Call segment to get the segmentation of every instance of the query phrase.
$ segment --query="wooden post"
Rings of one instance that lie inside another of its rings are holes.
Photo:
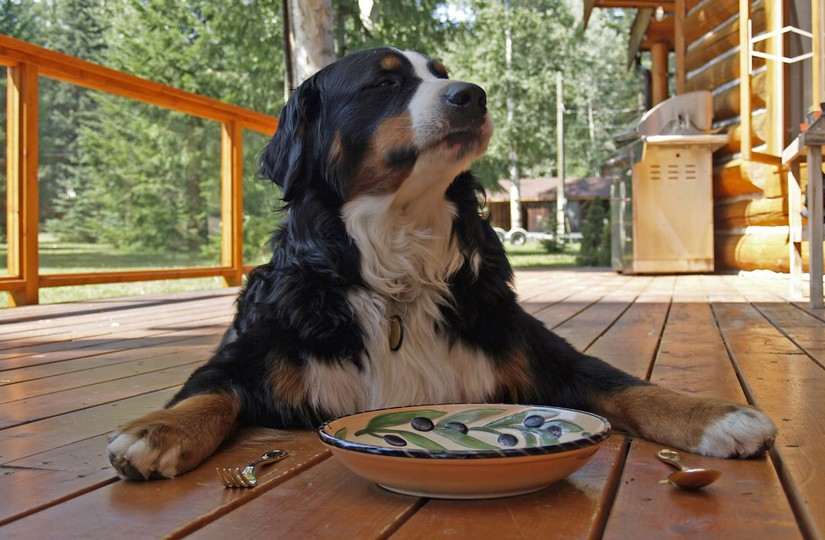
[[[231,275],[223,277],[227,286],[236,286],[242,284],[243,272],[243,193],[242,186],[243,174],[242,127],[236,122],[222,123],[221,138],[221,263],[223,267],[230,267],[234,270]]]
[[[651,45],[650,49],[652,64],[652,107],[667,99],[668,95],[668,55],[669,51],[667,43],[663,42],[658,42]]]
[[[812,63],[812,111],[821,111],[821,104],[825,97],[825,81],[823,81],[823,59],[823,24],[823,8],[821,0],[812,0],[811,4],[812,22],[812,50],[813,54]]]
[[[739,37],[740,47],[739,51],[740,109],[740,150],[743,161],[751,159],[752,135],[751,84],[751,67],[750,44],[751,25],[750,20],[750,0],[739,0]]]
[[[810,282],[810,307],[815,308],[821,308],[825,307],[823,303],[823,186],[822,163],[822,145],[809,145],[807,151],[808,180],[809,184],[808,191],[809,197],[808,201],[810,240],[809,270]]]
[[[786,65],[781,59],[785,56],[785,33],[780,33],[765,41],[765,52],[775,57],[767,61],[766,78],[766,109],[768,113],[768,128],[766,132],[766,153],[772,155],[780,155],[787,144],[785,130],[785,126],[788,116],[789,105],[786,99],[788,83],[786,75],[787,70]],[[766,32],[781,32],[785,25],[784,0],[765,0]]]
[[[674,32],[675,66],[675,90],[677,95],[685,92],[686,86],[686,66],[685,61],[687,45],[685,41],[685,37],[684,26],[686,18],[686,0],[675,0],[675,23]]]
[[[7,176],[8,182],[7,205],[8,268],[9,274],[24,279],[23,288],[11,291],[11,305],[37,304],[39,300],[38,205],[38,73],[36,65],[20,64],[7,70]]]
[[[556,212],[556,245],[563,245],[564,239],[566,220],[566,208],[567,204],[566,200],[565,191],[564,134],[564,121],[563,82],[563,76],[561,72],[557,72],[557,76],[556,80],[557,86],[557,189]]]
[[[801,212],[802,206],[800,164],[798,159],[793,159],[788,164],[788,209],[789,231],[789,256],[790,294],[792,299],[799,299],[803,298],[802,277],[803,269],[802,242],[804,237]]]

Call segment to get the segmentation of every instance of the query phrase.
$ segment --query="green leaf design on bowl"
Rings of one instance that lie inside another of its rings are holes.
[[[500,413],[504,411],[504,409],[498,408],[479,408],[477,409],[471,409],[453,414],[440,420],[436,425],[442,427],[451,422],[458,422],[466,425]]]
[[[583,432],[584,428],[573,422],[565,420],[557,419],[558,420],[553,420],[553,424],[558,425],[562,428],[563,433],[576,433]]]
[[[417,409],[380,413],[371,417],[364,427],[350,434],[346,428],[340,428],[334,437],[341,439],[352,438],[364,435],[383,440],[385,434],[393,434],[404,439],[409,445],[427,450],[442,451],[457,447],[473,450],[500,450],[499,436],[503,434],[515,435],[520,440],[519,447],[526,448],[559,445],[565,434],[583,434],[584,430],[579,424],[558,417],[561,412],[543,409],[529,409],[499,417],[507,412],[507,408],[486,406],[453,412],[433,409]],[[422,417],[436,422],[431,432],[418,430],[411,426],[412,419]],[[544,418],[542,425],[537,427],[524,426],[525,419],[534,415]],[[446,426],[451,423],[461,423],[470,431],[450,429]]]
[[[390,433],[398,435],[405,439],[410,443],[414,444],[424,449],[438,451],[446,451],[447,449],[443,446],[425,436],[418,433],[401,430],[396,430],[384,429],[377,432],[386,434]],[[383,438],[376,433],[372,433],[372,435],[379,438]]]
[[[439,418],[447,413],[443,411],[429,410],[413,410],[411,411],[402,411],[383,414],[372,417],[366,426],[362,429],[356,432],[355,435],[371,434],[379,430],[407,424],[414,418],[419,416],[428,418],[432,420]]]
[[[501,448],[500,446],[496,446],[489,444],[470,435],[462,433],[458,431],[446,428],[440,428],[438,434],[461,446],[476,450],[496,450]]]
[[[558,412],[527,410],[495,420],[485,425],[484,427],[493,428],[499,428],[503,427],[510,428],[523,428],[523,422],[526,417],[534,414],[539,415],[544,417],[546,422],[559,414]]]

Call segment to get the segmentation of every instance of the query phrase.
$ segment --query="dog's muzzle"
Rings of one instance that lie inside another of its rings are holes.
[[[486,102],[486,93],[482,88],[475,84],[463,82],[458,82],[447,86],[443,93],[444,102],[451,124],[455,127],[480,127],[485,121],[487,111]]]

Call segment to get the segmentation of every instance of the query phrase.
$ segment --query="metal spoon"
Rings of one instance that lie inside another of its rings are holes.
[[[699,468],[692,469],[687,467],[682,461],[680,455],[675,451],[667,449],[662,449],[656,453],[656,457],[661,461],[680,469],[680,470],[669,475],[667,479],[661,482],[669,482],[681,488],[690,489],[696,489],[701,488],[710,484],[720,477],[721,472],[716,470]]]

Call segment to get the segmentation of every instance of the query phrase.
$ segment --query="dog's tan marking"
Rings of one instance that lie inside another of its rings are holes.
[[[634,435],[698,453],[720,457],[747,457],[760,454],[772,445],[776,430],[772,423],[763,413],[749,406],[736,404],[722,399],[703,397],[699,398],[680,394],[658,386],[637,386],[607,395],[598,396],[593,401],[594,411],[607,417],[614,427]]]
[[[112,436],[109,447],[112,463],[121,471],[132,477],[137,473],[146,478],[153,474],[172,477],[191,470],[216,450],[221,443],[235,428],[240,408],[239,399],[233,395],[220,393],[194,396],[185,399],[170,408],[153,412],[125,424]]]
[[[392,166],[392,153],[413,148],[413,133],[411,119],[408,113],[403,114],[386,119],[372,135],[369,145],[354,177],[350,193],[350,200],[361,194],[385,194],[395,192],[398,188],[409,175],[415,161],[403,166]]]
[[[497,386],[495,400],[497,401],[518,403],[523,401],[533,394],[533,390],[532,377],[528,358],[522,354],[515,354],[508,360],[500,363],[495,367]]]
[[[337,167],[341,165],[343,161],[344,152],[341,132],[336,131],[331,144],[328,157],[328,162],[331,167]]]
[[[433,73],[437,76],[445,79],[449,78],[448,71],[445,65],[439,61],[433,60],[430,66]]]
[[[308,395],[308,390],[305,383],[305,371],[301,368],[291,363],[281,361],[273,370],[269,378],[270,383],[274,390],[276,398],[285,402],[290,405],[298,408],[306,406]]]
[[[402,61],[397,55],[393,54],[388,54],[381,59],[379,64],[382,69],[388,71],[396,71],[402,67]]]

